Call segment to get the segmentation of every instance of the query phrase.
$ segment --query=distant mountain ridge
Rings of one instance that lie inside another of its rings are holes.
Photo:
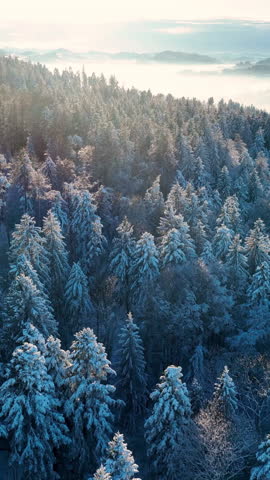
[[[77,52],[61,48],[44,51],[3,48],[0,52],[1,55],[14,55],[24,59],[46,63],[50,62],[67,60],[70,61],[91,61],[96,62],[112,60],[114,61],[121,60],[129,61],[162,63],[187,64],[214,64],[219,63],[217,59],[213,57],[196,53],[189,53],[185,52],[168,50],[155,53],[147,53],[125,52],[111,53],[99,51]]]
[[[249,61],[237,63],[233,68],[223,70],[223,73],[230,74],[256,75],[257,76],[269,76],[270,74],[270,58],[266,58],[264,59],[259,61],[255,63],[249,62]]]

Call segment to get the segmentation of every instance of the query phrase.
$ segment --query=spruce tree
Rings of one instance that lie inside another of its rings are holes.
[[[176,212],[170,204],[165,208],[164,214],[160,219],[159,228],[158,226],[158,231],[161,236],[166,234],[172,229],[178,229],[182,227],[184,221],[183,217],[180,213],[176,215]],[[186,226],[188,230],[189,228],[185,222],[185,226]]]
[[[62,330],[65,330],[64,335],[66,336],[67,340],[76,332],[87,326],[93,326],[93,319],[95,315],[95,310],[89,294],[87,279],[81,268],[79,263],[74,263],[70,271],[69,277],[66,285],[64,294],[66,318],[66,325],[62,324]]]
[[[23,213],[31,212],[33,207],[31,195],[35,177],[35,171],[33,167],[32,163],[26,151],[24,151],[22,155],[18,160],[15,166],[13,174],[13,183],[18,186],[21,197],[21,205]]]
[[[127,423],[134,425],[136,421],[136,415],[144,411],[146,399],[147,385],[145,367],[144,350],[138,327],[133,321],[131,313],[130,312],[124,326],[121,328],[119,336],[118,360],[116,369],[118,377],[116,385],[125,404],[125,408],[123,414],[124,418],[128,417]]]
[[[248,201],[252,203],[256,202],[263,194],[263,186],[259,177],[257,170],[256,171],[255,167],[249,176],[248,187]]]
[[[96,472],[94,475],[94,477],[91,477],[87,480],[112,480],[112,478],[110,474],[106,472],[106,471],[103,465],[101,465],[101,466]]]
[[[105,253],[105,249],[107,245],[107,241],[105,237],[102,233],[102,229],[103,227],[99,218],[92,223],[92,232],[89,239],[87,246],[87,261],[86,259],[88,271],[91,276],[99,273],[100,265],[99,261],[104,253]]]
[[[57,189],[58,184],[57,173],[57,167],[55,162],[54,162],[49,154],[46,154],[44,163],[43,164],[41,169],[40,170],[42,174],[46,177],[51,185],[52,185],[53,189]]]
[[[268,262],[264,262],[258,266],[255,273],[253,274],[251,283],[248,288],[247,292],[248,300],[249,305],[254,306],[269,306],[270,292],[270,265]]]
[[[131,267],[131,290],[133,301],[133,303],[138,309],[144,306],[148,296],[152,294],[156,282],[159,276],[159,267],[158,252],[154,242],[154,237],[149,233],[145,232],[137,243],[136,246]]]
[[[25,343],[29,343],[37,347],[37,350],[44,356],[46,355],[46,351],[47,349],[45,339],[43,335],[40,332],[32,323],[28,322],[26,322],[22,330],[22,332],[18,339],[17,338],[16,343],[17,345],[21,345]]]
[[[222,199],[226,199],[230,194],[231,188],[231,182],[229,172],[227,167],[225,166],[224,166],[221,171],[218,178],[218,183],[217,187]]]
[[[178,232],[177,236],[178,240],[178,242],[181,241],[182,245],[182,249],[185,256],[188,260],[192,260],[192,259],[196,258],[195,247],[193,240],[190,235],[190,230],[188,225],[184,220],[183,216],[180,213],[177,217],[177,223],[174,228],[173,226],[172,228],[177,230]],[[167,232],[168,234],[168,229]]]
[[[70,358],[71,364],[68,374],[69,397],[65,403],[65,414],[71,425],[72,446],[71,451],[71,457],[75,462],[80,473],[86,472],[89,464],[105,453],[106,447],[110,436],[112,432],[112,424],[114,419],[112,408],[116,406],[117,402],[111,397],[116,388],[111,385],[106,383],[108,376],[115,373],[111,368],[103,345],[97,342],[97,339],[92,330],[88,328],[81,331],[76,334],[70,350]]]
[[[66,385],[66,381],[68,369],[71,364],[69,358],[69,352],[62,349],[60,339],[56,338],[52,336],[49,336],[46,342],[46,350],[44,355],[48,373],[52,377],[56,390],[59,395]]]
[[[135,247],[135,241],[133,235],[133,228],[126,216],[117,229],[118,237],[114,238],[110,258],[110,273],[117,278],[117,288],[120,295],[126,305],[127,309],[129,308],[129,299],[130,277],[130,270]]]
[[[16,262],[10,265],[10,275],[11,279],[15,279],[19,275],[23,274],[31,279],[33,283],[39,291],[50,304],[47,293],[47,291],[41,281],[39,276],[28,259],[26,255],[22,254],[20,254],[17,258]]]
[[[236,294],[244,290],[248,277],[248,263],[244,248],[242,245],[241,238],[238,233],[233,239],[231,244],[229,247],[226,258],[226,265],[228,268],[228,278],[231,286],[234,290]]]
[[[258,266],[265,262],[269,263],[270,259],[269,252],[270,254],[270,240],[268,236],[265,232],[265,226],[264,222],[259,218],[254,224],[254,228],[250,230],[249,234],[246,239],[245,244],[245,248],[248,260],[249,267],[250,269],[250,273],[253,274]]]
[[[48,264],[50,279],[50,291],[57,316],[59,317],[61,311],[64,289],[69,271],[68,255],[61,230],[60,223],[50,209],[43,221],[43,232],[45,240],[44,246],[47,252]]]
[[[10,464],[16,467],[21,466],[25,478],[36,478],[42,480],[50,480],[58,478],[54,470],[55,456],[54,450],[69,443],[68,432],[63,416],[58,412],[59,402],[56,397],[53,381],[47,371],[44,358],[35,345],[25,343],[14,351],[8,370],[7,378],[0,388],[0,416],[2,427],[2,433],[8,438],[11,450],[10,459]]]
[[[111,480],[141,480],[138,478],[133,477],[138,471],[138,465],[135,464],[133,456],[131,451],[127,447],[127,445],[124,440],[124,436],[118,432],[114,435],[113,440],[109,442],[106,460],[104,464],[106,470],[111,476]]]
[[[4,309],[2,336],[3,348],[10,350],[14,348],[14,343],[20,336],[27,322],[32,323],[39,331],[46,339],[51,334],[56,334],[57,330],[57,324],[53,315],[52,310],[49,306],[48,303],[41,294],[30,278],[22,274],[15,278],[11,285],[6,298]]]
[[[227,366],[225,366],[223,371],[221,375],[218,379],[218,381],[215,385],[214,398],[214,403],[221,412],[230,420],[236,412],[238,407],[237,393],[236,388],[234,382],[230,376],[229,371]]]
[[[51,210],[54,215],[57,219],[60,224],[63,234],[65,237],[68,233],[69,229],[69,221],[67,213],[67,204],[63,198],[62,197],[60,192],[57,192],[53,200],[53,202]]]
[[[182,381],[182,371],[181,367],[169,366],[161,377],[156,389],[150,396],[154,404],[152,413],[145,423],[145,436],[148,447],[148,455],[158,474],[164,476],[161,478],[169,478],[168,473],[168,469],[173,469],[173,465],[171,465],[171,457],[188,429],[191,422],[191,406],[186,385]]]
[[[214,235],[213,244],[214,252],[217,258],[223,261],[225,261],[230,247],[232,243],[232,241],[233,235],[231,230],[223,224],[220,225],[222,226],[217,227],[215,237]]]
[[[169,230],[167,234],[162,237],[160,251],[161,263],[163,269],[169,266],[175,267],[180,265],[184,263],[186,258],[184,251],[183,252],[184,245],[182,242],[181,232],[175,228],[170,230]]]
[[[205,264],[208,265],[209,265],[213,264],[216,260],[216,258],[213,252],[212,243],[206,239],[203,250],[200,257]]]
[[[268,480],[270,477],[270,435],[267,435],[265,441],[264,441],[260,444],[256,455],[257,461],[259,465],[253,468],[251,472],[250,480]]]
[[[41,235],[41,228],[36,226],[35,220],[27,214],[24,214],[19,224],[15,225],[15,230],[12,234],[11,243],[9,253],[9,260],[11,267],[16,264],[19,256],[23,254],[30,262],[37,273],[43,285],[47,288],[50,283],[47,252],[44,246],[45,240]]]
[[[160,176],[158,176],[149,189],[147,189],[144,199],[145,207],[146,208],[147,224],[151,230],[150,231],[154,232],[157,226],[164,207],[164,200],[163,195],[160,189]]]
[[[73,245],[76,259],[80,260],[83,268],[87,268],[88,254],[88,244],[90,240],[91,236],[93,232],[93,225],[96,220],[100,220],[96,213],[97,208],[93,200],[93,196],[86,190],[84,190],[76,194],[72,207],[72,212],[71,229],[73,237]]]
[[[181,213],[183,209],[183,206],[185,195],[184,189],[180,186],[178,182],[177,182],[172,186],[167,198],[165,205],[165,210],[169,210],[172,209],[175,213],[177,215]]]
[[[241,214],[238,200],[235,194],[227,198],[222,206],[220,214],[217,220],[217,225],[221,225],[223,224],[229,229],[236,234],[241,230]]]
[[[264,153],[268,154],[266,147],[265,149],[265,144],[264,131],[262,127],[259,127],[256,133],[254,142],[251,148],[251,153],[254,159],[258,154],[259,153]]]

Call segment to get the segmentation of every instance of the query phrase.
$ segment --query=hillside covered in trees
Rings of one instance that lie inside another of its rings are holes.
[[[116,80],[65,71],[52,73],[40,64],[34,65],[12,58],[0,57],[0,270],[1,274],[0,343],[0,440],[8,443],[10,467],[25,479],[116,480],[264,480],[270,478],[270,117],[266,112],[231,102],[205,102],[120,88]]]

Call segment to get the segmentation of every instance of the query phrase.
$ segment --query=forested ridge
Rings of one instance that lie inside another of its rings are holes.
[[[50,72],[46,67],[0,56],[0,269],[1,275],[0,384],[0,437],[8,442],[10,465],[19,471],[24,479],[51,480],[58,478],[70,480],[264,480],[270,478],[270,144],[270,117],[266,112],[232,102],[205,102],[121,88],[113,76],[110,80],[67,70]]]

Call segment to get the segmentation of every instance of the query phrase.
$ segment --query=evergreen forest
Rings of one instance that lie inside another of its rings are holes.
[[[120,87],[116,79],[67,70],[62,72],[3,55],[0,61],[0,439],[8,445],[10,468],[16,471],[21,480],[270,480],[270,114],[232,102],[180,98]]]

